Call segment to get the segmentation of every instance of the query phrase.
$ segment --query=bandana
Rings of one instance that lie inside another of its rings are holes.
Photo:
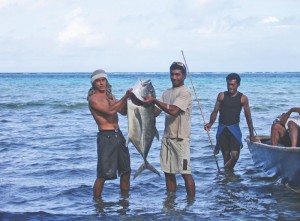
[[[100,78],[105,78],[107,81],[108,79],[107,75],[105,71],[101,69],[94,71],[91,76],[91,83],[93,84],[94,81]]]

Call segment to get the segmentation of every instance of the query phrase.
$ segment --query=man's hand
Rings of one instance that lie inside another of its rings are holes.
[[[150,96],[145,96],[143,97],[144,101],[143,100],[144,104],[149,104],[155,102],[155,98],[154,98]]]
[[[209,131],[212,125],[208,123],[206,125],[205,123],[204,130]]]
[[[132,90],[134,89],[130,88],[126,91],[125,96],[126,98],[130,98],[128,97],[132,96],[133,92],[132,94]]]
[[[251,143],[256,142],[260,142],[260,139],[257,137],[252,135],[252,137],[250,134],[250,141]]]

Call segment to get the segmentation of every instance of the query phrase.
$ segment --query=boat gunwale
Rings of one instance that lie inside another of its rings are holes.
[[[275,146],[267,144],[260,142],[255,142],[251,143],[250,140],[249,136],[246,136],[248,137],[244,139],[247,143],[249,147],[249,143],[252,146],[254,144],[258,146],[262,146],[269,149],[282,151],[293,152],[299,152],[300,154],[300,147],[291,147],[279,146]],[[261,137],[266,138],[269,136],[258,136],[259,138]]]

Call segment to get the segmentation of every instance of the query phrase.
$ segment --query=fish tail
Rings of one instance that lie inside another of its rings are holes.
[[[149,163],[147,162],[149,161],[144,161],[144,162],[135,173],[133,179],[135,179],[143,170],[148,169],[153,172],[160,176],[160,173]]]

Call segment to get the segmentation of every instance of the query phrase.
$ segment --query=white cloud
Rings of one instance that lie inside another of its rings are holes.
[[[153,39],[147,38],[148,39],[144,39],[140,40],[137,44],[137,47],[140,49],[150,49],[157,48],[159,45],[159,41],[157,39]]]
[[[19,2],[21,1],[15,0],[0,0],[0,9],[2,9],[8,6],[10,6],[18,3]]]
[[[47,0],[37,0],[33,1],[29,0],[0,0],[0,10],[9,7],[16,7],[20,6],[24,8],[24,7],[28,7],[37,8],[42,7],[47,4]]]
[[[77,8],[72,11],[66,16],[67,24],[66,28],[58,34],[58,41],[63,44],[73,44],[80,45],[86,47],[92,47],[99,46],[103,44],[107,41],[107,38],[105,34],[97,32],[87,23],[82,15],[82,10],[81,8]]]
[[[132,48],[141,49],[154,49],[159,47],[160,45],[160,41],[158,39],[148,38],[140,39],[130,38],[128,37],[124,39],[124,43],[128,46]]]
[[[279,19],[275,17],[271,16],[271,17],[264,18],[262,21],[262,23],[268,24],[271,23],[275,23],[279,22]]]

